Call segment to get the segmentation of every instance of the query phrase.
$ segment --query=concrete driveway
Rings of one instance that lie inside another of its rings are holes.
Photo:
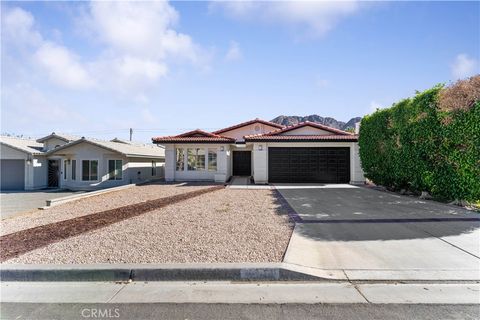
[[[46,200],[58,198],[75,194],[82,193],[83,191],[54,190],[53,190],[38,190],[34,191],[2,191],[0,194],[0,213],[1,219],[7,218],[33,210],[46,205]]]
[[[348,278],[369,279],[397,278],[406,279],[433,279],[464,280],[480,279],[480,214],[445,204],[348,185],[302,186],[278,186],[277,189],[294,210],[292,214],[297,222],[288,248],[283,261],[309,267],[325,269],[343,269]]]

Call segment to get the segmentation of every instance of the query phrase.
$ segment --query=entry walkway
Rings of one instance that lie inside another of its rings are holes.
[[[260,185],[252,184],[250,176],[233,176],[227,188],[236,189],[274,189],[269,185]]]

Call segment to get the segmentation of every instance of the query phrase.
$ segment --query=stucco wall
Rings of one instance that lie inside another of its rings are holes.
[[[120,154],[86,143],[81,143],[59,151],[49,158],[56,159],[61,159],[60,187],[72,189],[85,189],[83,190],[105,188],[140,182],[147,180],[163,178],[163,162],[157,158],[128,158]],[[82,181],[82,160],[98,160],[98,179],[94,181]],[[122,160],[122,178],[118,180],[109,180],[108,160]],[[158,167],[162,167],[162,169],[157,169],[157,176],[152,176],[152,161],[156,162]],[[76,160],[76,179],[72,180],[72,169],[73,161],[71,160]],[[66,180],[64,174],[65,162],[67,163],[67,171]]]
[[[225,136],[237,139],[241,139],[246,135],[267,133],[276,130],[278,130],[278,128],[267,125],[260,123],[255,123],[250,125],[239,128],[230,131],[219,133],[223,136]]]
[[[56,147],[57,146],[61,146],[67,143],[66,141],[53,137],[45,141],[44,142],[44,150],[47,151],[48,151]]]

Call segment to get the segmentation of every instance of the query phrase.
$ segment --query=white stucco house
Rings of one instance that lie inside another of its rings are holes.
[[[116,139],[109,141],[53,133],[45,137],[35,140],[1,136],[0,141],[0,190],[30,190],[46,188],[62,188],[74,190],[85,190],[98,189],[151,180],[159,179],[164,177],[164,147],[152,144],[138,144]]]
[[[153,142],[165,146],[165,181],[205,181],[226,182],[233,176],[250,176],[256,184],[283,182],[346,183],[356,184],[366,182],[360,163],[358,143],[358,135],[311,122],[306,122],[287,127],[259,119],[255,119],[212,132],[203,131],[199,129],[174,136],[158,137],[152,138]]]

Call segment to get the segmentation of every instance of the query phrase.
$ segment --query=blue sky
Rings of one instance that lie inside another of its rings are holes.
[[[447,83],[479,73],[480,39],[480,2],[233,2],[2,2],[2,96],[1,131],[37,137],[55,131],[104,138],[128,138],[128,128],[134,128],[134,140],[147,142],[153,136],[174,134],[197,128],[211,130],[259,117],[268,120],[280,115],[302,115],[317,114],[347,121],[352,117],[364,115],[439,83]]]

